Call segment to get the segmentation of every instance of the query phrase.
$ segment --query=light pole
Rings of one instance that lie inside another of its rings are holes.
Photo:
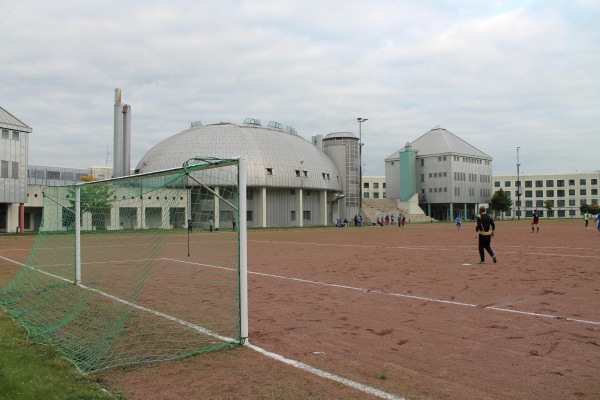
[[[362,200],[363,196],[362,191],[363,188],[362,177],[362,123],[367,121],[369,119],[358,117],[357,120],[359,124],[359,214],[362,220],[363,217],[362,214]]]
[[[520,173],[519,152],[520,147],[517,147],[517,200],[518,198],[517,205],[517,216],[519,221],[520,219],[520,207],[521,203],[520,200],[521,190]]]

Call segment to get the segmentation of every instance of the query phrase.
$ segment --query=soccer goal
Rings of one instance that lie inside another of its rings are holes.
[[[244,163],[241,158],[229,159],[197,157],[186,162],[181,168],[75,185],[45,188],[42,226],[27,261],[12,281],[0,291],[0,304],[40,342],[53,345],[82,372],[87,373],[118,366],[170,360],[202,352],[243,344],[248,338],[246,201],[246,179]]]

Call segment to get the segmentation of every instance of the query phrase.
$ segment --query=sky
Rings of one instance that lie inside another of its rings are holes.
[[[132,106],[131,167],[157,143],[190,127],[191,121],[241,123],[248,117],[290,125],[304,138],[336,132],[359,132],[358,117],[369,119],[361,125],[364,175],[384,176],[384,159],[439,125],[493,158],[493,175],[515,174],[518,155],[521,174],[600,172],[600,2],[596,0],[494,1],[316,0],[220,0],[123,1],[103,0],[0,0],[0,106],[31,127],[28,164],[79,168],[112,165],[114,90],[120,87],[123,102]]]

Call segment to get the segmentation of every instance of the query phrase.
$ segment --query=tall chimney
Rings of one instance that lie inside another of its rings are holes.
[[[131,140],[131,106],[126,103],[123,107],[123,147],[122,154],[123,152],[122,171],[122,176],[130,176],[130,162]]]
[[[122,176],[123,166],[123,107],[121,101],[121,90],[117,88],[115,90],[114,119],[114,139],[113,162],[113,177],[118,177]]]

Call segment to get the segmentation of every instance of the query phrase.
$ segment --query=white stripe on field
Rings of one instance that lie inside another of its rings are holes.
[[[247,347],[266,356],[311,373],[321,377],[329,379],[363,392],[367,393],[386,400],[406,400],[406,399],[354,381],[339,376],[310,366],[299,361],[293,360],[253,345],[247,342]],[[235,339],[223,336],[201,327],[167,314],[150,309],[130,302],[97,289],[91,288],[80,284],[79,287],[102,295],[113,300],[167,319],[207,335],[215,337],[225,342],[235,342]],[[70,280],[30,267],[26,267],[64,281],[71,282]],[[0,256],[1,258],[19,265],[24,266],[23,264],[7,258]],[[174,262],[180,260],[170,260]]]

